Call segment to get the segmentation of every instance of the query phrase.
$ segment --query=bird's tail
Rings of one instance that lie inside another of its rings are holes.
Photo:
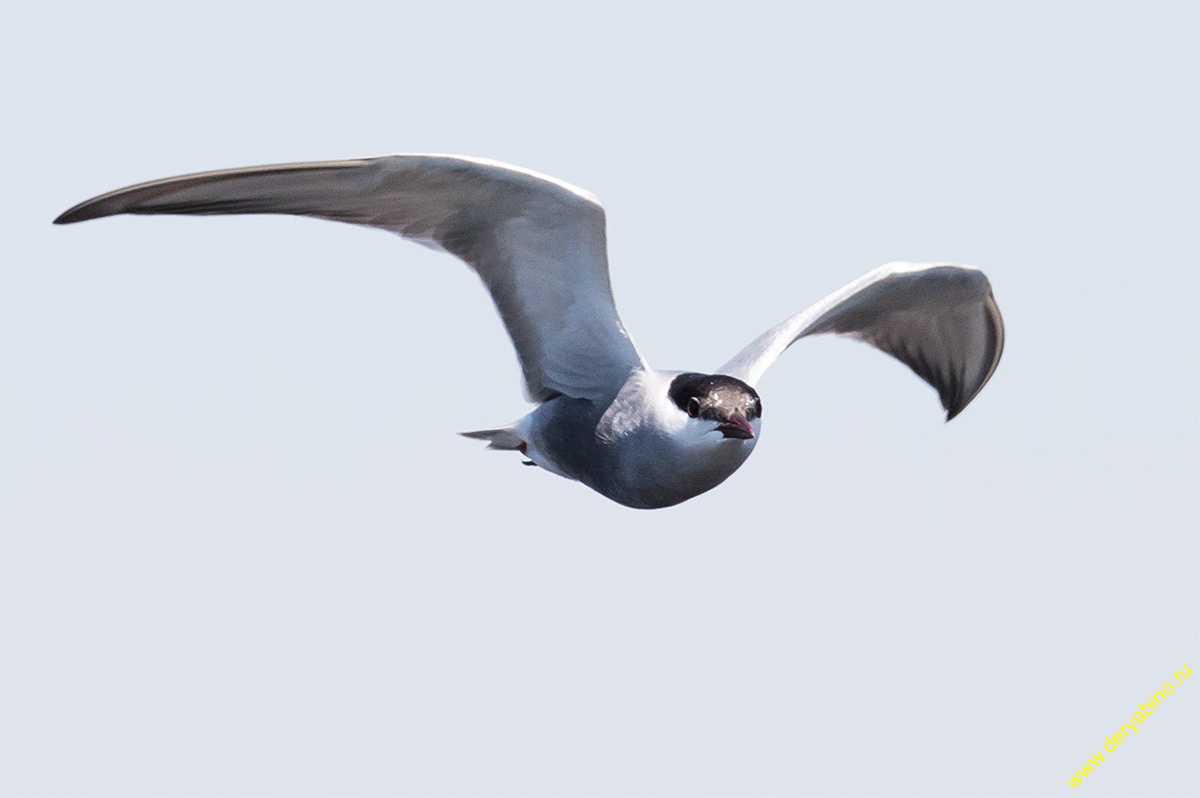
[[[517,433],[514,426],[504,428],[463,432],[458,434],[469,438],[488,441],[488,448],[496,450],[509,450],[526,451],[526,443]]]

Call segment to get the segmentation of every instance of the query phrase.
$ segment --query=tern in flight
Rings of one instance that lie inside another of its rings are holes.
[[[987,277],[975,267],[935,263],[891,263],[878,268],[766,331],[712,373],[655,370],[641,357],[618,315],[609,282],[604,209],[592,194],[552,177],[486,159],[443,155],[405,154],[366,159],[277,165],[206,172],[158,180],[114,191],[76,205],[55,220],[60,225],[118,214],[286,214],[307,216],[385,229],[460,258],[481,277],[512,340],[523,374],[526,397],[538,407],[510,426],[462,434],[489,442],[489,448],[519,451],[531,463],[560,476],[579,481],[616,502],[634,508],[660,508],[677,504],[718,486],[746,460],[759,440],[763,406],[755,387],[765,371],[793,342],[810,335],[834,333],[862,340],[900,360],[937,390],[949,421],[962,411],[990,379],[1001,357],[1005,329]]]

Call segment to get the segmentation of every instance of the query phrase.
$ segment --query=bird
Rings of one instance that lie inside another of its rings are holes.
[[[992,377],[1003,353],[1004,325],[987,276],[976,267],[944,263],[886,263],[765,331],[713,372],[652,369],[636,348],[617,311],[608,272],[605,210],[593,194],[552,176],[485,158],[435,154],[399,154],[372,158],[284,164],[201,172],[142,183],[84,200],[57,217],[57,225],[121,214],[289,214],[380,228],[461,259],[481,278],[514,346],[532,411],[508,426],[459,433],[488,443],[489,449],[520,452],[522,461],[584,485],[629,508],[652,509],[675,506],[720,485],[746,461],[760,439],[763,405],[756,388],[764,373],[790,345],[805,337],[829,333],[863,341],[901,361],[937,391],[948,421],[961,413]]]

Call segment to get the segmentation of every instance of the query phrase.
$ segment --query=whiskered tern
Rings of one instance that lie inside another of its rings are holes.
[[[479,275],[491,296],[515,348],[523,372],[526,397],[538,407],[510,426],[462,434],[489,442],[489,449],[515,450],[545,470],[581,482],[614,501],[633,508],[660,508],[677,504],[720,485],[747,459],[759,439],[763,406],[755,387],[767,368],[794,342],[809,335],[833,333],[862,340],[902,361],[937,390],[949,421],[964,409],[991,378],[1003,351],[1004,327],[987,277],[975,267],[936,263],[890,263],[875,270],[767,330],[713,373],[654,370],[640,356],[618,315],[609,283],[604,210],[592,194],[560,180],[492,160],[444,155],[408,154],[366,159],[278,165],[205,172],[149,182],[114,191],[76,205],[55,220],[60,225],[119,214],[292,214],[381,228],[461,258]]]

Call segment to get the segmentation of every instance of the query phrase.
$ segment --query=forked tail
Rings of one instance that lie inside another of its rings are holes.
[[[496,450],[516,450],[524,453],[526,449],[526,443],[516,432],[513,426],[504,428],[463,432],[458,434],[469,438],[488,441],[488,448]]]

